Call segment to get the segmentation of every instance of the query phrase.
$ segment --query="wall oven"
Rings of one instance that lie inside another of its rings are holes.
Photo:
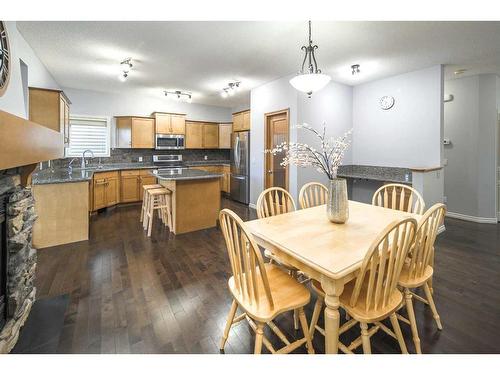
[[[156,138],[155,147],[158,150],[179,150],[185,148],[185,142],[184,135],[170,134],[156,134]]]

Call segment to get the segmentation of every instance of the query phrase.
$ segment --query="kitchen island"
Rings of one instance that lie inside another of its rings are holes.
[[[169,229],[176,234],[186,233],[198,230],[210,228],[216,226],[221,204],[221,180],[222,174],[195,169],[179,168],[169,172],[153,173],[160,183],[172,192],[172,217],[173,227]]]

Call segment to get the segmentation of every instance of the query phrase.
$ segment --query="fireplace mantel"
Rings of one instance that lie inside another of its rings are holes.
[[[0,110],[0,170],[30,165],[49,160],[61,158],[64,156],[64,152],[63,135],[59,132],[53,130],[41,125]]]

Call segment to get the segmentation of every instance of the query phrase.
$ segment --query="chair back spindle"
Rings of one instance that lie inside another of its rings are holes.
[[[327,187],[320,183],[316,182],[312,182],[304,185],[301,189],[299,195],[299,202],[302,209],[313,207],[325,204],[327,203],[328,195],[328,191]]]
[[[409,261],[409,277],[412,279],[417,279],[423,276],[427,266],[429,266],[434,255],[434,245],[438,230],[443,223],[446,212],[446,207],[443,203],[438,203],[429,208],[420,221],[418,226],[417,233],[415,237],[414,245],[411,249],[408,257]]]
[[[409,186],[402,184],[388,184],[379,188],[374,194],[372,200],[372,205],[418,214],[423,214],[425,206],[424,200],[417,190]]]
[[[296,211],[296,206],[292,196],[285,189],[278,187],[273,187],[265,190],[261,193],[257,201],[257,212],[258,218],[264,218],[278,215],[286,213]]]
[[[410,247],[413,241],[417,227],[416,219],[408,218],[400,221],[393,222],[386,227],[373,243],[365,257],[355,283],[353,292],[350,301],[350,305],[354,306],[361,302],[360,298],[364,299],[365,308],[366,312],[374,311],[385,307],[389,304],[391,295],[396,289],[400,274]],[[365,294],[361,295],[361,291],[367,277],[368,283]]]
[[[228,209],[222,209],[219,215],[220,224],[225,239],[236,289],[240,293],[240,297],[250,304],[256,304],[267,303],[270,308],[274,307],[273,299],[271,293],[268,279],[261,253],[251,234],[247,231],[243,222],[234,212]]]

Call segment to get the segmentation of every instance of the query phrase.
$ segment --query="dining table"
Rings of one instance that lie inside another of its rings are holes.
[[[308,276],[320,282],[325,294],[325,309],[324,313],[325,329],[325,352],[329,354],[337,354],[338,350],[340,319],[340,298],[345,284],[356,278],[366,254],[372,244],[385,227],[394,222],[405,218],[412,217],[419,221],[421,215],[385,208],[350,200],[348,204],[349,210],[348,220],[342,224],[330,222],[327,216],[326,205],[299,210],[279,215],[255,220],[247,221],[246,226],[259,245],[270,251],[278,258],[302,271]]]

